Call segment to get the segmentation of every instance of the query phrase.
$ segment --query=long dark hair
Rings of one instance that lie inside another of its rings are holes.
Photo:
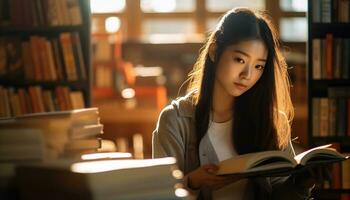
[[[234,147],[238,154],[270,150],[282,149],[287,146],[290,136],[290,123],[293,117],[293,108],[290,97],[289,88],[289,79],[285,60],[281,53],[280,46],[277,33],[270,19],[266,13],[245,8],[236,8],[227,12],[222,18],[215,31],[212,32],[203,48],[199,57],[190,75],[190,83],[187,92],[198,91],[192,96],[192,100],[195,105],[195,124],[198,143],[207,131],[210,118],[210,113],[212,109],[214,83],[217,63],[225,49],[229,46],[245,40],[251,40],[258,39],[263,41],[268,51],[268,55],[264,71],[261,77],[252,88],[240,96],[235,98],[233,108],[233,123],[232,130]],[[216,45],[215,57],[214,62],[209,58],[209,48],[212,43]]]

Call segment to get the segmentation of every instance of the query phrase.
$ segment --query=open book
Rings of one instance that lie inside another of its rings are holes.
[[[304,152],[297,155],[293,158],[291,155],[286,152],[282,151],[268,151],[253,153],[246,154],[234,157],[223,161],[219,163],[219,169],[217,173],[219,175],[226,175],[233,174],[245,177],[260,176],[282,176],[292,174],[311,166],[323,164],[326,164],[343,161],[349,158],[349,156],[345,156],[338,152],[334,149],[330,148],[331,144],[319,146]]]

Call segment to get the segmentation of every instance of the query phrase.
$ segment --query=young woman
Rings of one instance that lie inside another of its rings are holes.
[[[287,151],[294,156],[294,151],[291,145],[290,134],[290,125],[293,115],[293,107],[290,99],[288,74],[285,60],[281,53],[278,37],[275,29],[267,15],[262,12],[251,10],[247,8],[236,8],[226,13],[218,24],[216,30],[211,33],[190,75],[190,82],[187,95],[174,101],[161,112],[156,129],[153,133],[153,157],[160,157],[171,156],[176,157],[180,169],[185,172],[185,185],[203,199],[307,199],[310,194],[309,184],[301,178],[289,177],[242,179],[231,177],[223,177],[214,175],[217,168],[216,164],[221,161],[242,154],[270,150],[276,150]]]

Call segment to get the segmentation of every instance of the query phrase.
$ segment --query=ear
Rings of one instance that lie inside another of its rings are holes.
[[[209,47],[209,52],[208,52],[210,60],[213,62],[215,62],[216,48],[216,44],[215,43],[211,43]]]

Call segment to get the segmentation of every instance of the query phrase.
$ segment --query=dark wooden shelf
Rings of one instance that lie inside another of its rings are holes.
[[[64,32],[82,31],[86,31],[86,27],[83,25],[75,25],[73,26],[36,26],[32,27],[12,26],[0,26],[0,35],[16,34],[23,35],[43,34],[50,34]]]
[[[86,80],[70,81],[65,80],[57,81],[30,81],[6,80],[0,80],[0,85],[6,86],[21,87],[26,87],[30,86],[39,85],[45,88],[53,88],[57,86],[70,86],[76,88],[83,88],[88,87],[88,83],[90,83]]]
[[[310,137],[310,142],[308,143],[312,146],[318,146],[332,143],[336,143],[339,144],[342,152],[350,152],[350,137],[348,136],[332,136],[330,137]]]
[[[321,16],[324,14],[320,13],[315,13],[313,6],[321,6],[323,2],[319,1],[314,5],[316,1],[308,0],[308,39],[307,43],[308,49],[308,76],[307,80],[308,94],[308,142],[310,147],[333,143],[339,144],[339,152],[350,152],[350,136],[312,136],[314,119],[313,120],[314,111],[313,98],[318,98],[322,97],[329,98],[328,92],[329,88],[335,87],[337,88],[346,87],[350,87],[350,79],[326,79],[316,80],[312,79],[313,71],[312,65],[313,59],[313,40],[317,38],[320,39],[325,40],[327,34],[332,34],[334,38],[350,38],[350,23],[344,23],[336,22],[331,15],[332,22],[328,23],[313,23],[312,17],[316,15]],[[331,189],[315,188],[312,193],[312,197],[315,199],[326,200],[331,199],[340,200],[342,195],[350,195],[350,189]],[[325,56],[324,54],[319,56]]]
[[[339,86],[350,86],[350,79],[333,79],[329,80],[310,80],[310,83],[313,85],[317,85],[318,87],[322,86],[326,88],[329,87],[336,86],[334,87]]]
[[[310,33],[312,37],[326,37],[324,36],[328,33],[332,33],[335,37],[350,37],[350,23],[312,23],[310,26],[310,27],[312,31]]]
[[[338,193],[336,194],[341,193],[350,193],[350,189],[324,189],[319,188],[315,189],[315,192],[324,193]]]
[[[350,87],[350,79],[334,79],[332,80],[309,80],[308,85],[309,83],[308,87],[310,91],[309,92],[312,96],[313,97],[324,97],[328,96],[328,88],[331,87]]]

